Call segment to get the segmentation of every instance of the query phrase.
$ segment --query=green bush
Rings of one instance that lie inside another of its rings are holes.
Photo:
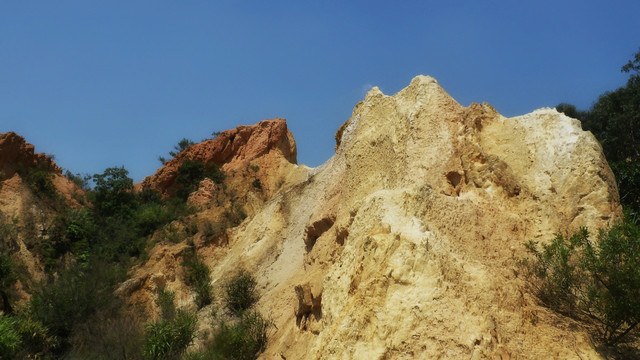
[[[66,170],[64,174],[65,177],[74,183],[81,189],[87,192],[90,188],[89,184],[89,180],[91,180],[92,176],[87,174],[83,175],[79,173],[75,174],[68,170]]]
[[[216,183],[219,184],[223,182],[225,177],[224,173],[219,168],[216,164],[211,163],[206,165],[202,162],[189,159],[185,159],[178,168],[178,175],[175,180],[178,187],[176,191],[176,196],[184,200],[188,198],[189,194],[196,189],[200,181],[205,178],[209,178]]]
[[[93,360],[136,360],[141,359],[144,340],[144,327],[139,312],[131,312],[114,309],[108,309],[97,314],[75,328],[70,341],[72,346],[69,353],[64,355],[64,359]]]
[[[183,311],[178,311],[173,319],[169,320],[162,320],[158,322],[147,325],[144,343],[142,351],[144,359],[154,360],[179,359],[189,345],[192,343],[196,336],[197,317],[193,314]]]
[[[53,174],[45,170],[35,169],[30,171],[27,177],[27,182],[32,189],[38,194],[42,194],[49,197],[54,197],[56,194],[56,189],[54,185],[52,180],[54,176]]]
[[[20,335],[17,330],[17,324],[13,317],[4,315],[0,315],[0,360],[12,360],[16,358],[18,352],[21,348],[22,342]]]
[[[92,175],[95,185],[92,195],[92,201],[98,214],[105,217],[115,216],[125,218],[129,218],[136,208],[136,197],[133,192],[133,180],[128,177],[128,171],[123,167],[108,168],[101,174]]]
[[[13,261],[9,255],[5,254],[0,254],[0,300],[2,303],[0,304],[1,308],[5,314],[9,314],[12,312],[12,308],[10,300],[12,291],[12,285],[17,281],[16,275],[14,271],[15,266]]]
[[[618,342],[635,329],[640,322],[640,231],[637,218],[626,215],[625,220],[616,224],[607,231],[601,229],[595,242],[591,241],[585,228],[568,238],[558,235],[550,244],[540,245],[532,241],[525,245],[532,255],[534,259],[523,262],[533,276],[534,286],[541,300],[554,309],[571,314],[595,319],[606,343],[610,345]]]
[[[156,303],[160,309],[161,317],[164,320],[170,320],[174,318],[176,313],[176,309],[174,301],[175,299],[175,293],[167,290],[163,287],[159,287],[157,291],[158,299],[157,297]]]
[[[212,288],[210,284],[210,270],[206,264],[199,259],[194,248],[190,247],[185,251],[182,265],[186,273],[185,280],[186,284],[191,286],[196,293],[196,304],[199,309],[211,303],[212,299]]]
[[[237,314],[240,314],[251,307],[258,299],[256,292],[256,286],[257,284],[255,280],[251,275],[244,271],[240,271],[237,275],[232,278],[225,286],[226,298],[228,308]]]
[[[112,296],[113,288],[122,278],[122,273],[112,266],[100,262],[90,261],[90,262],[73,266],[66,270],[60,271],[57,279],[42,287],[32,295],[28,308],[28,315],[35,321],[44,325],[51,335],[60,339],[61,345],[60,351],[64,351],[68,346],[68,339],[74,327],[89,318],[99,310],[116,304],[118,300]]]
[[[267,343],[269,329],[273,326],[272,322],[264,318],[260,313],[254,311],[243,314],[239,322],[231,325],[221,321],[214,333],[211,341],[207,346],[206,354],[213,358],[245,360],[252,360],[256,359],[261,351],[263,351]]]

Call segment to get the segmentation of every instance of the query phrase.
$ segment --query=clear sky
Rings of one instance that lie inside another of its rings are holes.
[[[100,173],[107,167],[124,165],[136,182],[156,171],[160,164],[156,157],[166,154],[183,137],[198,141],[212,133],[274,117],[285,117],[298,145],[298,161],[313,167],[321,164],[333,154],[335,130],[349,117],[355,105],[373,85],[390,95],[407,86],[416,74],[432,75],[461,105],[486,101],[508,117],[566,101],[587,109],[602,92],[624,85],[626,76],[619,70],[640,47],[640,1],[543,1],[193,1],[4,1],[0,2],[0,132],[15,131],[37,146],[36,151],[54,154],[58,165],[73,172]]]

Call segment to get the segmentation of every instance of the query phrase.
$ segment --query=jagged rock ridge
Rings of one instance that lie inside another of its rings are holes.
[[[374,87],[336,134],[336,154],[322,166],[311,170],[291,163],[278,169],[298,174],[265,201],[247,220],[228,234],[228,245],[202,245],[198,250],[206,255],[215,283],[219,283],[241,266],[257,276],[262,296],[257,308],[271,316],[277,327],[262,358],[311,359],[508,358],[600,358],[585,332],[571,326],[567,320],[539,306],[518,272],[517,259],[524,254],[523,243],[530,239],[543,240],[584,225],[594,229],[608,225],[620,214],[616,184],[594,136],[580,129],[580,123],[551,109],[542,109],[520,117],[506,118],[486,103],[463,107],[450,97],[432,77],[417,76],[406,89],[390,97]]]
[[[170,160],[153,175],[143,180],[142,187],[156,190],[165,195],[169,194],[173,189],[178,172],[178,167],[187,159],[198,161],[208,164],[212,163],[222,167],[225,172],[246,168],[251,161],[267,154],[272,151],[281,153],[282,157],[293,164],[297,164],[297,151],[294,139],[287,127],[285,119],[277,118],[278,119],[265,120],[251,126],[238,126],[237,128],[221,132],[215,138],[189,147]]]

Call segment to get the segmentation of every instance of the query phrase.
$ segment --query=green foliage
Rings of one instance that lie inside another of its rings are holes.
[[[12,308],[10,300],[12,287],[16,280],[16,276],[14,272],[14,264],[12,258],[7,254],[0,254],[0,300],[2,301],[1,308],[4,312],[4,313],[8,314],[12,312]]]
[[[128,171],[123,167],[115,167],[106,169],[102,174],[96,174],[92,176],[95,184],[93,195],[93,203],[98,214],[105,217],[113,216],[126,217],[130,216],[135,209],[135,196],[133,192],[133,180],[128,177]]]
[[[599,231],[596,243],[590,240],[586,229],[582,229],[567,239],[559,234],[550,244],[540,246],[532,241],[526,245],[528,250],[534,257],[533,261],[524,262],[536,279],[535,284],[539,297],[552,308],[572,314],[585,315],[595,319],[601,326],[602,335],[607,344],[617,343],[633,330],[640,322],[640,229],[638,225],[638,219],[627,216],[623,222],[619,222],[607,231]]]
[[[241,270],[238,274],[231,279],[225,286],[226,299],[228,308],[237,314],[240,314],[251,307],[258,299],[256,292],[256,286],[257,284],[253,276],[245,271]]]
[[[30,171],[27,178],[27,182],[33,191],[38,194],[42,194],[49,197],[53,198],[56,193],[56,189],[53,184],[52,180],[54,176],[52,173],[45,170],[35,169]]]
[[[24,313],[14,317],[16,331],[19,332],[21,344],[21,354],[28,354],[35,359],[41,358],[46,354],[50,354],[52,349],[55,349],[59,347],[59,339],[54,336],[50,335],[48,329],[40,322],[28,316],[29,314]]]
[[[81,189],[87,191],[90,189],[89,181],[92,179],[92,176],[87,174],[82,175],[84,174],[77,173],[75,174],[68,170],[66,170],[64,174],[65,177],[70,180],[74,183]]]
[[[236,204],[229,210],[225,210],[223,214],[224,219],[230,227],[234,227],[240,225],[247,216],[241,206]]]
[[[181,199],[186,200],[191,192],[192,192],[196,189],[199,182],[205,178],[209,178],[216,183],[219,184],[224,181],[224,174],[215,163],[211,163],[206,165],[200,161],[195,161],[187,158],[178,168],[178,175],[175,181],[178,187],[176,194]]]
[[[638,214],[640,214],[640,161],[621,161],[610,163],[611,168],[615,176],[617,183],[620,196],[620,202],[627,208],[634,211]]]
[[[259,166],[257,165],[251,165],[250,168],[252,171],[257,172],[259,171]]]
[[[167,290],[163,287],[159,287],[157,291],[158,298],[156,299],[156,303],[160,309],[161,317],[164,320],[170,320],[174,318],[176,313],[176,309],[174,301],[175,299],[175,293]]]
[[[182,138],[176,146],[174,146],[174,150],[169,152],[172,157],[174,157],[178,155],[178,154],[186,149],[191,146],[196,144],[194,142],[186,138]]]
[[[212,299],[212,288],[210,284],[211,280],[210,275],[210,270],[206,264],[199,259],[194,248],[190,247],[185,251],[182,265],[186,271],[185,282],[193,288],[196,293],[196,304],[199,309],[211,303]]]
[[[256,188],[261,190],[262,189],[262,185],[260,180],[259,179],[255,179],[252,183],[252,187],[253,186]]]
[[[16,328],[17,328],[16,322],[12,316],[0,315],[0,360],[11,360],[16,358],[18,352],[21,348],[21,344],[22,340]]]
[[[263,317],[260,313],[254,311],[244,313],[238,322],[231,324],[221,321],[214,331],[212,339],[205,344],[205,348],[201,351],[189,354],[186,359],[215,359],[252,360],[256,359],[261,351],[263,351],[267,343],[269,330],[273,327],[273,323]]]
[[[75,327],[70,341],[72,347],[69,353],[65,354],[64,359],[101,360],[134,360],[141,359],[144,339],[144,327],[137,313],[133,312],[117,311],[117,309],[107,309],[101,311],[87,321]]]
[[[144,343],[142,351],[144,359],[154,360],[179,359],[189,345],[192,343],[196,336],[197,317],[193,314],[183,311],[178,311],[173,319],[161,321],[147,325]]]
[[[57,280],[43,286],[32,295],[28,308],[29,314],[34,320],[41,323],[49,330],[52,335],[61,339],[63,351],[68,345],[68,339],[74,326],[88,318],[101,308],[111,305],[118,300],[112,296],[113,286],[123,278],[123,273],[116,268],[100,262],[90,262],[86,264],[73,266],[59,273]]]

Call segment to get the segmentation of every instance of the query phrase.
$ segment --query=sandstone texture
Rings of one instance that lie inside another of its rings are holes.
[[[262,121],[255,125],[247,126],[239,126],[234,129],[222,132],[215,138],[189,147],[170,160],[153,175],[143,180],[142,187],[156,190],[165,195],[171,194],[175,184],[179,166],[187,159],[220,166],[225,173],[245,169],[252,160],[266,155],[270,153],[279,153],[280,157],[293,164],[297,164],[297,151],[294,139],[287,127],[285,119],[278,118]]]
[[[241,268],[257,277],[260,299],[256,308],[271,318],[275,325],[262,359],[601,359],[585,329],[571,320],[541,306],[529,290],[517,263],[525,254],[524,243],[529,240],[550,241],[557,232],[567,233],[586,225],[593,231],[609,225],[620,216],[617,187],[596,138],[581,129],[580,123],[552,109],[541,109],[523,116],[505,118],[488,104],[459,105],[432,77],[418,76],[404,89],[390,97],[374,87],[355,108],[352,115],[336,133],[336,154],[323,165],[313,169],[295,165],[295,144],[283,120],[272,120],[222,133],[218,138],[189,148],[144,182],[147,186],[163,190],[169,189],[181,159],[190,158],[220,165],[231,175],[229,187],[236,183],[239,194],[222,196],[215,184],[203,182],[194,199],[203,210],[189,219],[200,229],[191,238],[200,256],[210,266],[215,303],[197,312],[206,323],[212,307],[220,307],[221,285]],[[150,261],[134,271],[130,282],[122,285],[120,292],[149,303],[158,284],[187,293],[177,297],[186,305],[193,294],[185,288],[178,267],[183,246],[160,241],[150,253]],[[219,221],[222,211],[236,203],[243,204],[249,217],[212,241],[201,227],[207,223]],[[258,191],[247,186],[247,176],[259,176],[270,190]],[[260,164],[256,174],[246,169],[247,165]]]
[[[26,143],[25,139],[13,132],[0,134],[0,172],[4,173],[4,178],[10,178],[20,167],[25,168],[31,168],[40,165],[45,169],[54,172],[62,172],[48,155],[41,153],[35,153],[34,145]]]

